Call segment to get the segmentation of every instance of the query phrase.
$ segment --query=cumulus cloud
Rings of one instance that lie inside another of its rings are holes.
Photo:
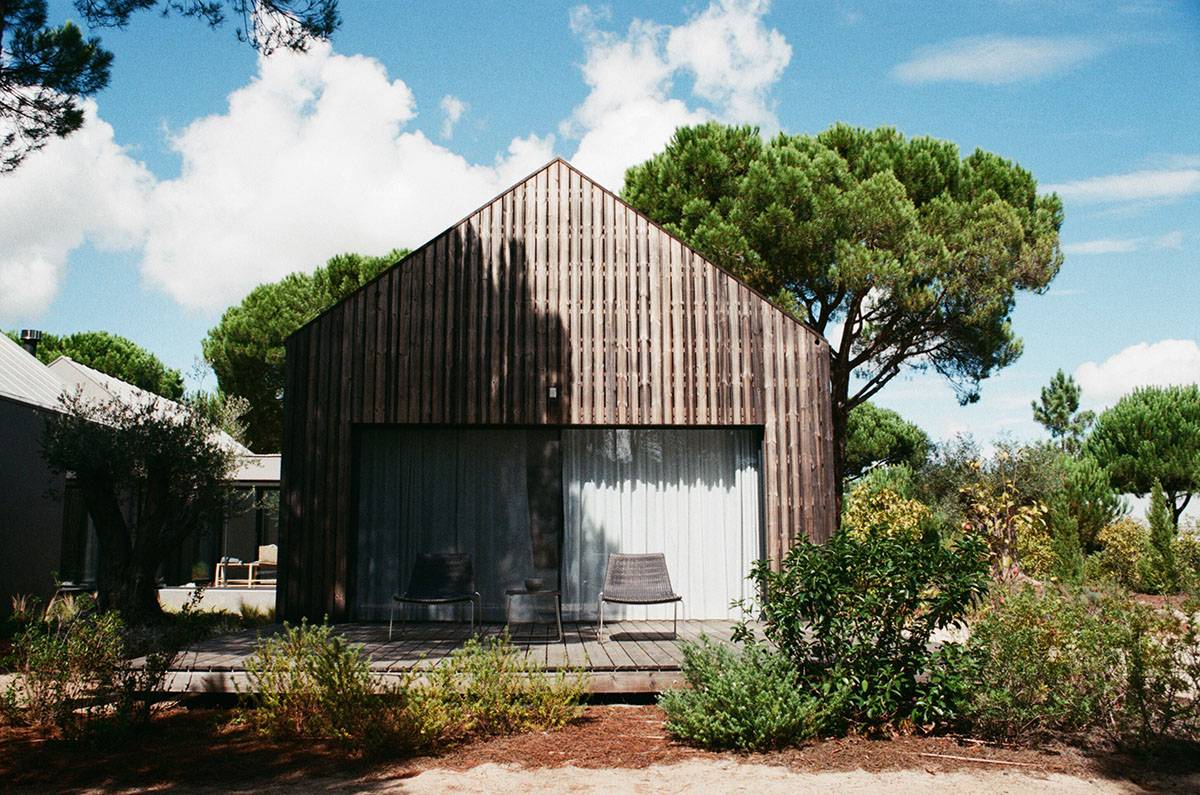
[[[1080,202],[1095,203],[1144,200],[1168,200],[1180,198],[1200,192],[1200,168],[1179,168],[1175,169],[1144,170],[1046,185],[1044,190],[1056,192],[1065,199]]]
[[[35,318],[55,296],[71,251],[86,243],[139,254],[142,278],[188,309],[215,311],[241,299],[252,287],[298,270],[310,270],[341,251],[379,252],[419,244],[544,163],[554,154],[554,135],[517,137],[491,162],[475,164],[411,127],[418,108],[411,88],[372,57],[340,55],[324,44],[302,54],[281,51],[260,60],[255,78],[229,95],[226,109],[169,133],[169,143],[182,162],[178,176],[159,180],[114,141],[113,131],[89,102],[85,129],[38,152],[4,182],[0,212],[0,316]],[[612,188],[620,188],[624,169],[660,150],[677,126],[713,118],[777,128],[770,91],[790,59],[791,49],[780,33],[762,24],[768,4],[757,0],[715,0],[675,27],[637,19],[622,35],[602,30],[604,15],[581,8],[572,13],[572,27],[584,44],[583,78],[590,92],[560,128],[578,142],[573,162]],[[442,135],[449,139],[468,106],[449,94],[441,99]],[[692,89],[687,102],[672,95],[676,80]]]
[[[137,245],[143,237],[145,197],[153,179],[146,168],[115,143],[113,128],[98,117],[95,103],[89,100],[82,102],[86,118],[83,128],[65,139],[54,139],[45,149],[30,156],[20,168],[4,177],[0,198],[0,292],[0,318],[33,318],[45,310],[57,291],[72,250],[88,242],[102,249],[117,250]]]
[[[516,139],[492,165],[476,165],[405,126],[416,114],[414,97],[404,81],[390,79],[381,63],[369,57],[337,55],[326,45],[302,55],[281,52],[260,60],[258,77],[230,96],[227,112],[195,121],[172,140],[184,163],[180,177],[157,184],[152,197],[150,227],[142,265],[145,276],[183,305],[213,310],[237,299],[257,283],[316,266],[340,251],[383,252],[395,246],[420,244],[479,203],[551,158],[552,138]]]
[[[1082,390],[1083,402],[1095,408],[1109,405],[1136,387],[1200,383],[1200,348],[1194,340],[1169,339],[1154,343],[1142,343],[1127,347],[1102,362],[1086,362],[1077,368],[1074,375]]]
[[[978,36],[957,39],[917,50],[912,58],[895,66],[892,71],[893,77],[903,83],[914,84],[949,81],[988,84],[1004,84],[1040,78],[1063,72],[1100,54],[1104,49],[1097,41],[1076,37],[1035,37]]]
[[[467,109],[467,104],[462,100],[451,95],[446,95],[441,99],[440,106],[443,113],[443,119],[440,131],[443,138],[450,139],[453,134],[453,130]]]
[[[590,92],[560,129],[563,134],[580,140],[571,162],[614,190],[621,186],[625,169],[659,151],[677,127],[715,118],[728,122],[758,124],[770,133],[779,127],[770,96],[771,87],[778,81],[791,56],[791,47],[780,33],[762,23],[769,3],[750,0],[717,0],[679,26],[668,26],[636,18],[622,35],[601,28],[608,15],[583,5],[572,12],[572,28],[583,40],[586,52],[582,72]],[[671,94],[676,80],[691,78],[692,91],[701,104],[694,108]]]

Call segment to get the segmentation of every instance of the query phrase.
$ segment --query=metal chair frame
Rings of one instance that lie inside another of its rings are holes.
[[[683,598],[672,590],[664,553],[636,554],[610,553],[605,575],[604,588],[598,595],[598,617],[597,638],[602,643],[604,639],[603,631],[604,623],[603,607],[605,603],[648,605],[673,603],[672,637],[677,637],[678,606]],[[644,590],[639,593],[635,586],[619,581],[620,573],[614,579],[614,571],[619,572],[625,564],[639,565],[653,576],[648,589],[643,582]],[[606,597],[606,590],[611,594]],[[615,590],[617,595],[611,595]]]
[[[470,602],[470,634],[475,634],[477,612],[482,623],[481,597],[475,586],[470,556],[462,553],[422,553],[417,556],[408,588],[403,594],[394,594],[390,605],[388,639],[392,640],[394,628],[394,617],[397,605],[410,604],[438,605]],[[435,576],[440,566],[442,575],[453,571],[453,563],[461,567],[458,573],[462,578],[447,578],[447,582],[438,582]],[[455,579],[465,590],[459,591],[447,590],[455,585]],[[407,620],[402,610],[401,631],[407,626]]]

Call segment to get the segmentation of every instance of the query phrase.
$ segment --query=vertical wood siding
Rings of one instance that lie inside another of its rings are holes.
[[[760,426],[763,434],[762,476],[767,555],[776,561],[797,538],[827,539],[835,524],[828,347],[821,337],[782,313],[757,293],[704,259],[561,160],[556,160],[446,231],[290,337],[286,346],[279,609],[282,616],[349,619],[355,550],[351,429],[387,424],[486,425]],[[558,386],[558,400],[548,398],[550,386]]]

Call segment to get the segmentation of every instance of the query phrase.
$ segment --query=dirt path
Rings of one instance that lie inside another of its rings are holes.
[[[614,793],[681,794],[752,793],[769,795],[773,793],[859,795],[883,793],[894,795],[989,793],[1053,793],[1057,795],[1096,795],[1112,793],[1141,793],[1149,791],[1130,783],[1107,780],[1092,781],[1061,774],[986,770],[975,773],[914,770],[872,772],[854,771],[824,773],[795,772],[785,767],[723,760],[699,759],[676,764],[644,768],[589,769],[573,767],[530,769],[488,763],[464,771],[432,769],[410,778],[361,782],[323,782],[317,786],[324,790],[333,790],[421,794],[426,793]],[[1195,791],[1190,785],[1179,792]]]

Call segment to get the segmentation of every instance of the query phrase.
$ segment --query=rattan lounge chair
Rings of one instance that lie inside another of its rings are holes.
[[[471,632],[474,634],[477,610],[481,612],[480,594],[475,589],[472,563],[470,555],[461,553],[419,553],[415,562],[408,586],[404,594],[394,594],[389,615],[389,641],[392,637],[394,614],[397,605],[408,603],[432,605],[466,602],[471,603]]]
[[[672,637],[677,636],[677,607],[682,597],[674,592],[671,585],[664,554],[629,554],[611,553],[608,560],[603,589],[599,595],[599,622],[597,632],[598,639],[603,641],[603,607],[606,602],[642,605],[674,603]]]

